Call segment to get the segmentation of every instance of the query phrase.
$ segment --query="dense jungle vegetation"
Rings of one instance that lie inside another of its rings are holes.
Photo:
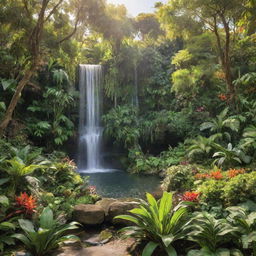
[[[102,105],[102,125],[104,129],[104,147],[107,154],[105,161],[130,172],[145,175],[163,175],[162,189],[166,191],[177,191],[183,201],[193,201],[191,222],[179,219],[189,215],[188,204],[181,203],[178,208],[171,208],[172,196],[166,192],[158,204],[148,193],[147,200],[141,203],[141,210],[132,210],[137,217],[121,216],[132,221],[141,228],[139,234],[142,238],[152,242],[145,246],[149,256],[159,245],[169,255],[176,255],[175,242],[188,236],[188,240],[196,243],[198,247],[187,255],[256,255],[256,219],[255,215],[256,187],[256,0],[170,0],[166,3],[156,2],[154,13],[142,13],[135,17],[129,16],[124,5],[112,5],[103,0],[1,0],[0,6],[0,251],[7,252],[20,239],[33,255],[44,255],[66,239],[78,237],[64,236],[65,230],[77,228],[78,223],[60,224],[53,217],[70,219],[73,206],[80,203],[93,204],[98,198],[93,187],[77,173],[75,163],[77,139],[79,94],[78,87],[78,65],[82,63],[89,64],[101,64],[104,69],[103,100]],[[41,240],[39,227],[51,233],[51,242],[42,249],[37,242]],[[146,214],[142,211],[151,212],[144,224],[140,218]],[[169,203],[171,209],[163,210],[163,205]],[[184,225],[184,231],[181,235],[177,230]],[[214,244],[210,243],[214,232]],[[23,231],[24,235],[13,233]],[[178,250],[179,255],[186,254]],[[155,219],[158,213],[160,220]],[[173,226],[165,225],[174,222]]]

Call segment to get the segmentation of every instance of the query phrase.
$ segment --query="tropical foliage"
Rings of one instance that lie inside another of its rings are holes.
[[[129,212],[133,215],[121,215],[116,218],[132,221],[136,226],[127,227],[122,229],[122,232],[127,232],[129,236],[133,236],[137,238],[145,239],[149,241],[145,247],[142,254],[144,256],[148,256],[152,255],[156,248],[159,247],[163,248],[165,252],[169,255],[177,255],[177,254],[172,244],[175,241],[184,238],[186,234],[185,230],[188,223],[187,216],[188,212],[186,206],[181,204],[173,208],[172,199],[172,194],[170,193],[164,192],[162,198],[157,202],[151,194],[147,193],[147,202],[142,200],[140,202],[140,207],[132,210]]]
[[[58,247],[60,243],[63,243],[64,241],[72,239],[79,240],[79,238],[73,235],[63,235],[68,230],[78,229],[77,222],[72,222],[67,224],[60,225],[53,217],[53,211],[49,208],[45,208],[42,212],[39,219],[39,227],[35,228],[32,222],[28,220],[19,219],[19,224],[24,233],[25,234],[15,234],[11,236],[21,241],[25,245],[26,249],[34,255],[42,256],[45,255]]]

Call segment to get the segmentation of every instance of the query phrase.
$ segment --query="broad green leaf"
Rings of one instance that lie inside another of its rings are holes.
[[[21,228],[26,232],[35,232],[33,223],[31,221],[23,219],[19,219],[18,221]]]
[[[142,253],[142,256],[151,256],[156,248],[160,245],[159,244],[151,241],[151,242],[148,243],[145,247]]]
[[[166,248],[165,249],[166,253],[167,251],[168,256],[177,256],[177,253],[175,249],[173,248],[175,247],[169,246]]]
[[[53,218],[53,213],[51,209],[49,208],[51,207],[46,207],[42,212],[41,216],[40,217],[40,227],[44,229],[48,229],[53,228],[53,227],[55,223],[54,219]]]

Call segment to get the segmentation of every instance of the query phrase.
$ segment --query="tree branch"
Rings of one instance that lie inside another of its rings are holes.
[[[59,41],[58,44],[60,44],[69,39],[76,33],[78,24],[79,22],[79,17],[81,9],[79,8],[78,12],[77,13],[75,25],[73,31],[68,35]]]
[[[49,20],[49,19],[56,10],[62,3],[64,0],[59,0],[59,1],[52,9],[48,15],[45,19],[45,22]]]

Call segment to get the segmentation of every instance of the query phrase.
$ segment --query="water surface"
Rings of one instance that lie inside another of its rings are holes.
[[[131,174],[127,172],[118,170],[108,170],[108,172],[90,173],[79,173],[82,175],[89,176],[89,181],[90,185],[96,186],[97,193],[104,197],[120,198],[125,197],[144,197],[145,192],[149,192],[152,193],[156,190],[160,183],[160,179],[155,176],[146,176]]]

